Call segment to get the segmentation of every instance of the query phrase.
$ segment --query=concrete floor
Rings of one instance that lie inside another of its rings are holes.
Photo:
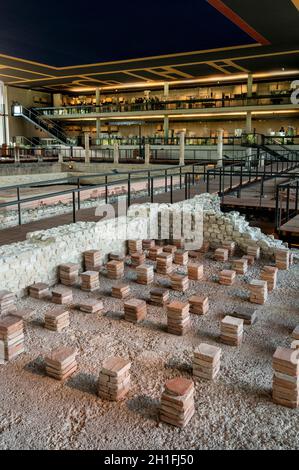
[[[166,313],[162,308],[149,306],[147,319],[142,324],[133,325],[122,320],[122,301],[110,298],[110,289],[114,282],[100,273],[100,290],[92,295],[74,288],[74,304],[87,297],[102,297],[106,312],[96,315],[85,314],[71,308],[71,326],[60,334],[43,329],[43,318],[46,311],[56,307],[48,301],[26,298],[17,302],[18,306],[33,308],[33,313],[25,323],[26,352],[11,362],[1,366],[0,392],[3,402],[0,412],[0,449],[7,449],[215,449],[299,449],[299,428],[298,411],[275,405],[271,402],[272,356],[277,346],[290,346],[290,334],[299,322],[299,264],[286,271],[280,271],[277,289],[270,295],[267,303],[259,308],[259,320],[255,325],[245,327],[244,344],[239,348],[219,344],[220,319],[224,313],[230,313],[234,306],[248,304],[246,280],[258,277],[262,264],[269,264],[269,260],[262,260],[254,265],[245,276],[238,276],[235,285],[228,287],[219,285],[215,280],[219,270],[231,264],[212,261],[212,252],[203,256],[205,280],[197,282],[192,281],[186,294],[171,292],[171,298],[187,298],[196,293],[204,293],[209,296],[211,308],[206,316],[192,315],[192,329],[185,337],[178,337],[166,333]],[[201,341],[221,346],[223,352],[220,376],[216,382],[201,381],[196,384],[195,403],[195,415],[184,430],[158,423],[158,406],[164,383],[167,379],[178,376],[192,377],[191,363],[194,349]],[[131,359],[132,387],[126,399],[119,403],[106,402],[96,396],[96,382],[103,360],[112,355],[121,355]],[[43,358],[52,348],[60,345],[71,345],[78,349],[78,371],[63,384],[44,375]],[[147,298],[151,286],[140,286],[134,282],[135,274],[134,269],[126,268],[125,278],[130,282],[133,294],[141,298]],[[167,277],[155,275],[155,284],[168,285]]]

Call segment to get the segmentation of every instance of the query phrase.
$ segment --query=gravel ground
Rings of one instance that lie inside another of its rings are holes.
[[[223,353],[220,376],[216,382],[199,381],[196,385],[195,403],[196,413],[184,430],[158,423],[159,398],[166,380],[176,376],[192,377],[191,363],[194,348],[202,341],[219,346],[220,318],[238,304],[248,305],[246,281],[259,276],[260,266],[269,262],[256,263],[245,276],[239,276],[232,287],[220,286],[216,281],[218,271],[230,264],[214,262],[210,253],[203,257],[205,269],[205,280],[190,283],[190,288],[184,295],[171,291],[171,298],[185,298],[196,293],[206,293],[210,299],[210,312],[204,316],[192,316],[192,330],[182,338],[166,333],[166,314],[164,309],[148,305],[148,317],[142,324],[132,325],[122,319],[122,301],[110,298],[110,290],[113,283],[101,273],[101,287],[98,292],[90,294],[74,288],[74,304],[87,297],[102,297],[105,309],[103,314],[84,314],[73,308],[71,312],[71,327],[60,334],[43,329],[44,312],[57,306],[47,301],[28,298],[18,301],[18,307],[33,308],[33,313],[25,322],[26,352],[11,362],[1,366],[0,395],[3,399],[0,414],[0,449],[6,449],[178,449],[299,449],[299,428],[298,411],[275,405],[271,402],[272,356],[277,346],[290,346],[290,333],[299,322],[299,264],[295,265],[287,272],[280,271],[277,289],[270,296],[266,305],[259,307],[259,321],[251,326],[245,326],[244,344],[239,348],[221,345]],[[124,401],[117,403],[107,402],[96,397],[96,383],[102,361],[112,355],[122,355],[131,359],[131,390]],[[42,359],[49,350],[60,345],[71,345],[78,349],[78,371],[63,383],[45,376]],[[135,284],[135,271],[127,266],[125,274],[134,295],[141,298],[147,298],[151,287]],[[155,283],[167,285],[168,278],[156,274]]]

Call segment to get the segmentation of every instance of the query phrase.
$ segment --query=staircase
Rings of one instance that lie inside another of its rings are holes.
[[[54,137],[60,143],[66,145],[70,145],[71,142],[63,131],[63,130],[57,123],[50,119],[45,119],[43,114],[35,109],[28,109],[23,106],[19,105],[12,105],[12,115],[16,117],[22,117],[47,133],[52,137]]]
[[[299,159],[299,152],[290,149],[286,146],[280,143],[276,138],[268,137],[262,134],[242,134],[241,145],[246,147],[258,149],[259,152],[264,152],[277,160],[282,161],[295,160]],[[271,148],[274,144],[278,148],[276,149]]]

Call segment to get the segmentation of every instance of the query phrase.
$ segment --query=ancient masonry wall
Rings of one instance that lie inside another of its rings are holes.
[[[91,249],[100,249],[104,262],[109,252],[126,253],[126,239],[148,239],[152,228],[156,226],[161,218],[161,211],[173,209],[194,214],[199,210],[199,205],[203,204],[203,238],[210,241],[213,247],[219,246],[223,240],[234,240],[239,247],[245,249],[248,244],[257,244],[264,255],[272,256],[275,248],[282,246],[282,242],[265,235],[257,228],[251,228],[245,218],[234,212],[226,214],[221,212],[219,200],[217,196],[205,194],[195,197],[194,199],[173,205],[165,205],[163,210],[158,204],[148,204],[131,206],[127,217],[121,217],[117,219],[105,220],[98,222],[80,222],[43,231],[28,233],[26,241],[0,247],[0,290],[7,289],[14,292],[20,296],[26,293],[26,287],[35,282],[44,282],[53,285],[57,282],[57,267],[61,264],[67,262],[74,262],[79,263],[83,269],[82,252]]]
[[[28,233],[26,241],[0,247],[0,290],[5,289],[9,290],[20,296],[24,295],[28,286],[35,282],[44,282],[53,285],[58,281],[57,268],[61,263],[72,262],[79,263],[83,270],[83,252],[90,249],[99,249],[102,254],[102,261],[106,261],[108,253],[115,252],[125,255],[126,245],[126,238],[134,235],[138,238],[145,238],[144,228],[147,224],[138,222],[131,221],[129,230],[126,217],[97,222],[80,222],[43,231]]]

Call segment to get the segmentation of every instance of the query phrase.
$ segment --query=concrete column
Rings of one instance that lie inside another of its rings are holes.
[[[99,106],[100,104],[100,90],[98,86],[96,89],[96,106]]]
[[[251,133],[252,131],[252,112],[250,111],[249,110],[246,114],[246,133]]]
[[[101,131],[101,123],[100,118],[97,118],[96,121],[96,138],[99,139]]]
[[[20,161],[20,151],[19,147],[15,147],[14,150],[14,159],[15,163],[19,163]]]
[[[114,164],[118,164],[119,162],[119,145],[116,143],[114,143],[114,154],[113,152],[114,158]]]
[[[179,148],[179,165],[183,165],[185,164],[184,160],[185,156],[185,133],[183,130],[181,133],[180,131]]]
[[[247,83],[247,96],[248,98],[252,97],[252,90],[253,82],[253,78],[252,74],[248,74]]]
[[[85,163],[90,163],[90,154],[89,137],[89,133],[85,133],[84,135],[85,151]]]
[[[246,133],[249,134],[252,132],[252,115],[251,111],[248,111],[246,115]],[[252,153],[252,148],[248,147],[246,150],[246,156],[249,157],[249,161],[251,159]]]
[[[148,144],[145,144],[145,165],[149,165],[150,161],[150,144],[146,143]]]
[[[217,166],[222,167],[223,165],[223,138],[224,130],[222,129],[218,129],[217,132]]]
[[[167,99],[169,95],[169,84],[170,83],[166,82],[164,84],[164,98]]]
[[[167,140],[169,136],[169,118],[168,116],[164,116],[164,136],[165,140]]]
[[[58,163],[63,163],[63,155],[61,150],[59,148],[58,150]]]

